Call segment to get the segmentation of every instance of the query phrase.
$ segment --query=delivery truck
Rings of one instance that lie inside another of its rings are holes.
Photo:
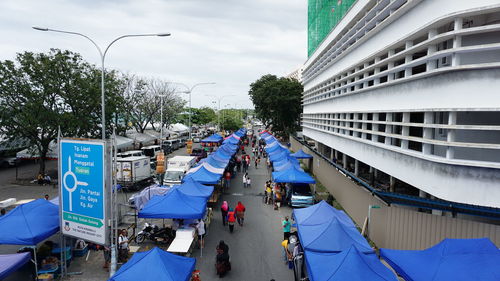
[[[150,157],[146,156],[131,156],[124,158],[117,158],[117,169],[116,173],[117,177],[117,183],[121,185],[124,189],[137,191],[141,189],[154,183],[151,173],[150,161]]]
[[[164,185],[168,185],[171,186],[176,184],[180,184],[186,172],[194,166],[196,162],[196,157],[192,156],[175,156],[168,159],[167,162],[167,168],[164,177],[163,181]]]

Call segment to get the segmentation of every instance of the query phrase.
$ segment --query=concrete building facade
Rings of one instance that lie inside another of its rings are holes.
[[[302,81],[304,85],[302,126],[304,136],[317,142],[316,148],[357,175],[368,178],[381,189],[472,205],[500,208],[500,3],[496,0],[438,0],[358,0],[350,8],[343,18],[310,56],[303,67]]]

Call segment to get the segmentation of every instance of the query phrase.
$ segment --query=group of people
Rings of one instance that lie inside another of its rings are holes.
[[[40,172],[37,176],[37,181],[38,185],[47,185],[51,184],[51,178],[50,176],[46,174],[44,175],[41,173]]]
[[[283,183],[274,183],[271,181],[267,181],[265,185],[264,196],[264,203],[269,205],[273,205],[276,210],[277,210],[283,205],[287,204],[291,195],[291,191],[290,187]]]
[[[240,227],[243,227],[244,221],[244,217],[246,209],[244,205],[243,205],[241,201],[238,201],[238,202],[234,209],[230,207],[227,201],[223,201],[221,208],[222,221],[223,225],[224,226],[228,225],[231,234],[234,230],[234,226],[236,222],[237,222]]]

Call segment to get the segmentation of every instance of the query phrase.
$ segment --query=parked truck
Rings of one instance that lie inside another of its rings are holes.
[[[146,156],[131,156],[124,158],[117,158],[117,169],[116,173],[117,177],[117,183],[127,190],[139,190],[154,183],[151,173],[150,161],[150,157]]]
[[[162,184],[172,186],[170,185],[180,184],[186,172],[194,166],[196,162],[196,157],[192,156],[175,156],[167,160],[167,167]]]

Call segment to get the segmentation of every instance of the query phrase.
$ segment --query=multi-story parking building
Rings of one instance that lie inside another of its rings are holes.
[[[500,127],[500,2],[496,0],[323,0],[309,0],[309,57],[303,67],[302,82],[304,86],[302,126],[304,136],[315,143],[315,150],[374,191],[387,195],[380,198],[439,216],[464,218],[476,220],[479,216],[488,217],[487,222],[495,224],[500,217]]]

